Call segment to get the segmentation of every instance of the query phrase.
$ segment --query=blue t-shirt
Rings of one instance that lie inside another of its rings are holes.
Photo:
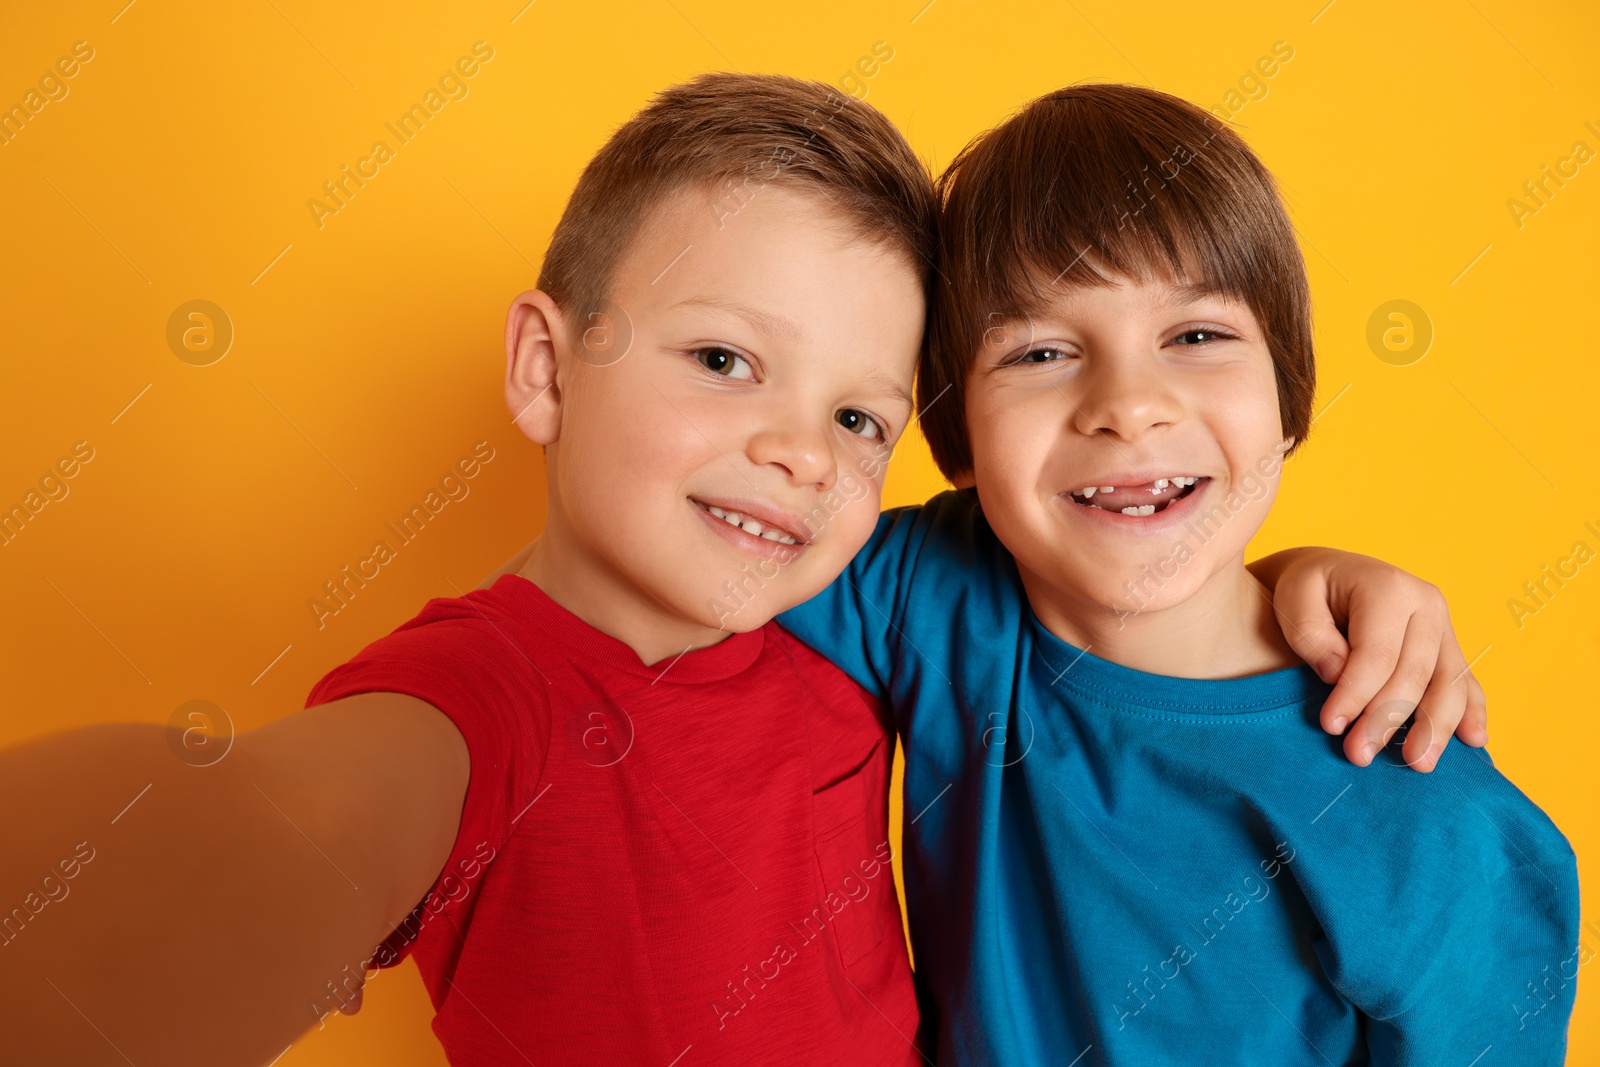
[[[1486,752],[1449,744],[1431,775],[1405,767],[1396,740],[1366,770],[1351,765],[1317,719],[1329,688],[1304,666],[1233,680],[1189,680],[1127,669],[1063,642],[1036,621],[1011,558],[989,528],[970,489],[883,514],[870,542],[835,584],[779,621],[892,704],[906,745],[904,881],[926,1028],[942,1064],[1223,1065],[1468,1064],[1561,1064],[1577,969],[1579,892],[1573,850],[1550,819],[1494,768]]]

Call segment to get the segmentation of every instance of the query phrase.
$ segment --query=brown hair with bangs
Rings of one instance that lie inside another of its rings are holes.
[[[1155,90],[1121,83],[1071,86],[1037,98],[1014,117],[967,144],[940,178],[940,273],[934,284],[930,330],[918,384],[921,423],[936,462],[948,478],[970,473],[973,461],[965,416],[965,382],[988,329],[1044,309],[1065,288],[1159,279],[1201,287],[1243,301],[1262,327],[1275,368],[1283,433],[1301,443],[1309,431],[1315,380],[1309,294],[1303,260],[1271,175],[1239,136],[1196,105]]]
[[[616,266],[649,211],[670,194],[695,184],[707,186],[707,210],[723,225],[769,183],[802,188],[823,198],[859,235],[902,251],[926,290],[935,251],[936,200],[931,177],[896,127],[878,110],[823,83],[783,76],[718,72],[667,88],[613,134],[585,167],[555,229],[537,283],[564,311],[575,339],[590,315],[604,307]]]

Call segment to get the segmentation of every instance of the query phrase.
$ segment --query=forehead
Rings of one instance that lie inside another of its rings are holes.
[[[668,196],[646,216],[617,267],[610,300],[632,318],[647,317],[667,324],[688,317],[736,325],[775,345],[811,349],[846,350],[909,376],[921,335],[925,304],[920,273],[912,268],[904,251],[860,237],[851,223],[817,195],[770,184],[753,191],[736,211],[717,201],[714,188],[690,187]]]
[[[1010,309],[999,317],[1012,321],[1043,317],[1070,317],[1108,308],[1116,308],[1126,313],[1145,312],[1156,314],[1192,309],[1199,305],[1251,312],[1248,302],[1242,295],[1229,291],[1216,281],[1191,275],[1176,276],[1164,273],[1139,276],[1098,271],[1070,282],[1036,275],[1029,286],[1012,300]]]
[[[749,183],[733,194],[715,182],[693,183],[665,194],[646,211],[619,258],[617,281],[649,269],[644,259],[663,269],[648,276],[650,284],[672,283],[663,268],[671,263],[678,278],[715,272],[717,262],[752,257],[771,257],[779,251],[807,257],[808,266],[826,265],[827,257],[882,259],[884,271],[910,271],[909,252],[862,236],[862,227],[830,201],[824,192],[796,182]],[[675,270],[681,254],[688,271]]]

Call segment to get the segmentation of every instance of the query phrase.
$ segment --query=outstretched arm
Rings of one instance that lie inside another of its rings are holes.
[[[1417,718],[1401,750],[1408,765],[1419,771],[1431,771],[1452,735],[1477,748],[1487,743],[1486,697],[1464,658],[1450,621],[1448,606],[1439,588],[1372,557],[1328,548],[1306,547],[1279,552],[1248,565],[1253,575],[1273,591],[1275,614],[1291,647],[1327,682],[1337,684],[1322,709],[1321,722],[1327,732],[1345,735],[1344,750],[1351,762],[1365,767],[1414,711]]]
[[[169,746],[169,729],[161,724],[119,723],[87,727],[0,751],[0,809],[11,815],[0,839],[0,906],[17,905],[0,925],[0,1046],[6,1063],[258,1065],[267,1062],[331,1011],[352,1011],[373,950],[425,892],[449,857],[468,777],[467,749],[450,720],[426,703],[400,694],[374,692],[303,710],[238,736],[224,758],[208,766],[191,766]]]

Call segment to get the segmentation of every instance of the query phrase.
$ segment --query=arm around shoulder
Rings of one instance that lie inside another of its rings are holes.
[[[433,883],[452,847],[468,777],[467,747],[450,721],[423,700],[392,693],[370,693],[307,709],[238,736],[223,760],[202,768],[176,757],[164,725],[111,723],[50,736],[0,753],[0,809],[12,814],[0,834],[0,1043],[17,1062],[263,1064],[339,1005],[343,989],[356,986],[373,949]]]
[[[777,615],[778,622],[847,673],[861,686],[881,697],[887,694],[897,628],[895,623],[919,548],[928,535],[923,506],[894,509],[879,515],[872,534],[839,576],[809,599]]]

